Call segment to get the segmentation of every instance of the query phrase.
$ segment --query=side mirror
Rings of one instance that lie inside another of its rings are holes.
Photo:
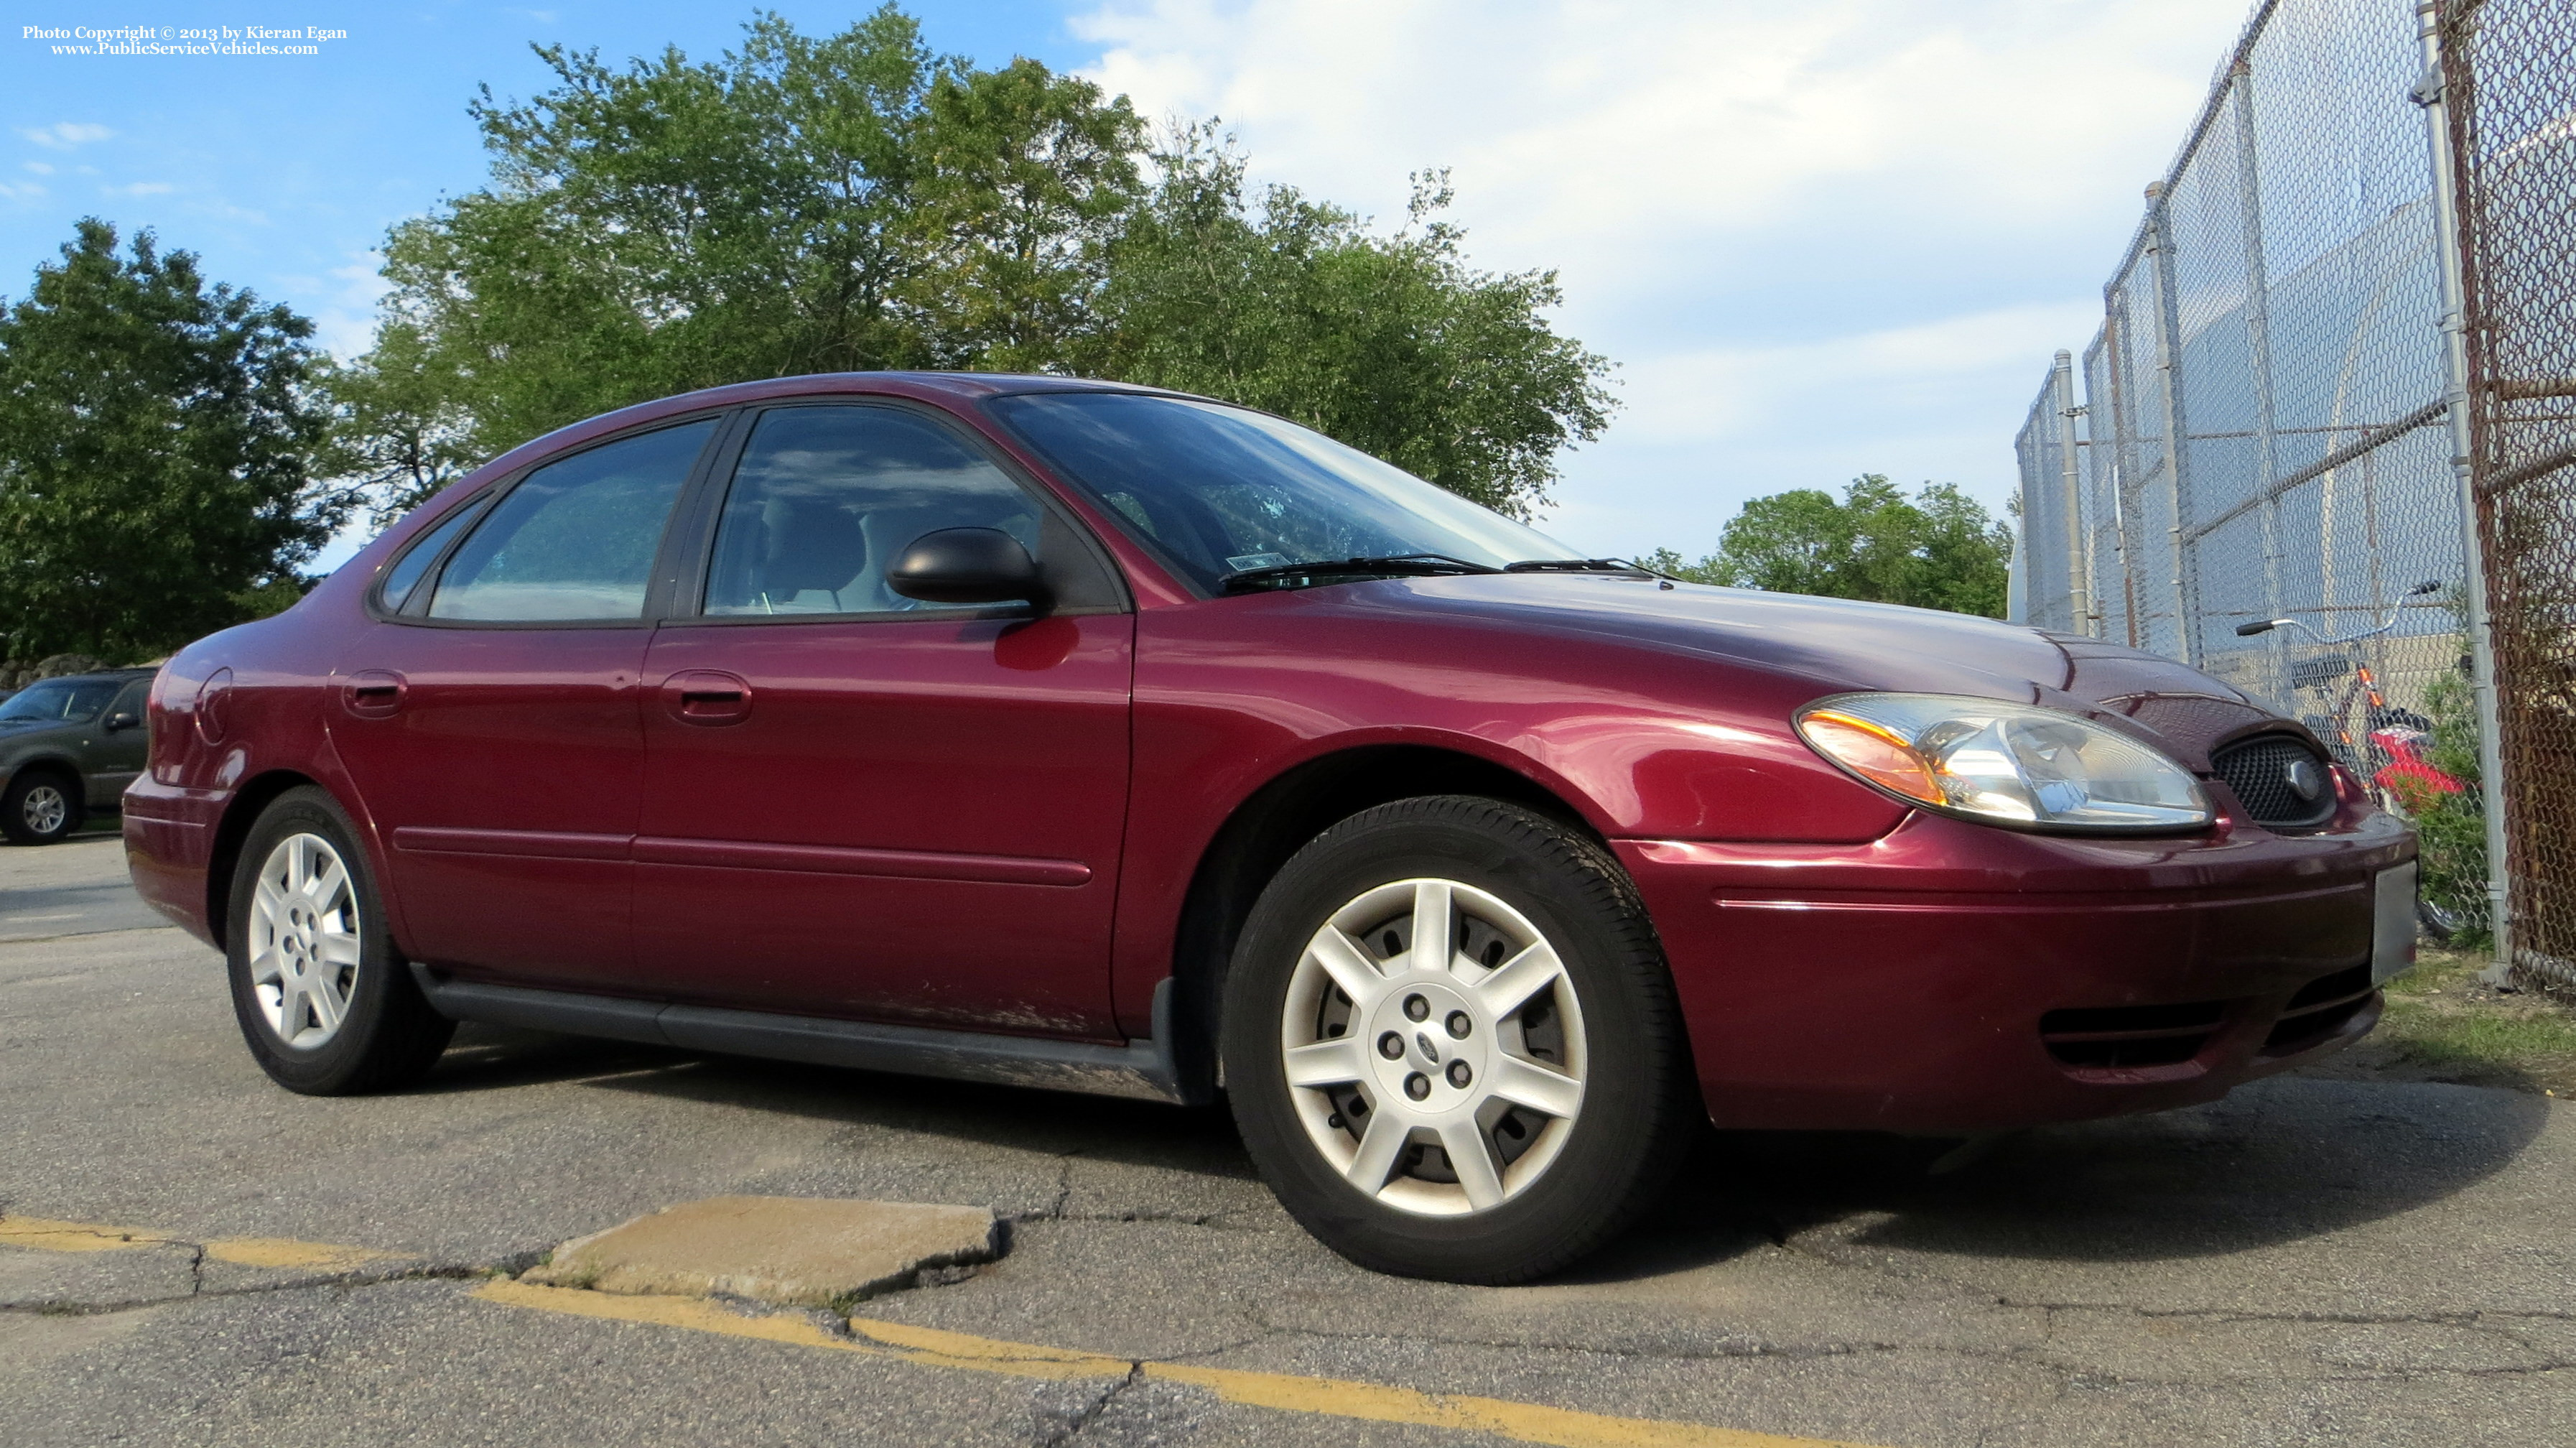
[[[888,586],[899,595],[929,603],[968,605],[1024,600],[1041,609],[1050,601],[1036,561],[1019,541],[997,528],[960,527],[934,531],[917,538],[897,558],[886,574]]]
[[[102,723],[106,731],[112,733],[141,726],[142,720],[133,713],[120,711],[108,714]]]

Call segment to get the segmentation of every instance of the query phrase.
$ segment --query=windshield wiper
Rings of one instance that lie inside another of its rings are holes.
[[[1642,574],[1653,577],[1653,571],[1628,560],[1612,558],[1547,559],[1518,561],[1504,565],[1504,571],[1510,573],[1563,572]]]
[[[1459,574],[1492,574],[1504,571],[1491,566],[1432,552],[1402,555],[1368,556],[1267,566],[1236,571],[1223,576],[1218,583],[1227,592],[1231,593],[1273,586],[1297,578],[1424,576]]]

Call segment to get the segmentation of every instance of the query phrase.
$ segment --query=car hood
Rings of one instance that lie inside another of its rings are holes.
[[[1413,604],[1440,612],[1482,616],[1516,628],[1599,644],[1613,643],[1728,662],[1809,680],[1819,693],[1867,690],[1943,693],[2031,703],[2119,720],[2154,736],[2195,768],[2205,765],[2207,749],[2228,737],[2284,722],[2257,699],[2181,663],[2116,644],[1968,615],[1894,605],[1600,575],[1460,575],[1363,586],[1405,591]]]

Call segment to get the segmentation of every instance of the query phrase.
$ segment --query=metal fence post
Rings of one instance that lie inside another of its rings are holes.
[[[2463,215],[2442,72],[2442,3],[2427,0],[2416,8],[2425,71],[2413,94],[2424,112],[2431,164],[2440,265],[2440,303],[2451,465],[2457,484],[2461,511],[2464,609],[2471,654],[2488,869],[2487,892],[2495,959],[2480,979],[2490,984],[2505,984],[2512,968],[2508,812],[2513,798],[2503,770],[2497,672],[2473,461],[2463,266]]]
[[[2252,69],[2240,53],[2229,80],[2238,144],[2237,164],[2246,280],[2246,314],[2250,375],[2255,395],[2256,488],[2263,498],[2261,522],[2266,617],[2282,617],[2280,500],[2270,494],[2278,472],[2277,426],[2270,330],[2269,283],[2265,257],[2259,162],[2252,97]],[[2286,640],[2277,629],[2268,636],[2275,695],[2282,694],[2282,659]]]
[[[2094,634],[2090,597],[2090,566],[2083,516],[2083,486],[2076,418],[2082,409],[2076,404],[2070,352],[2062,349],[2056,352],[2052,378],[2061,457],[2061,477],[2069,579],[2070,633]]]
[[[2192,545],[2187,534],[2191,515],[2187,479],[2180,330],[2170,217],[2162,183],[2153,183],[2147,190],[2157,328],[2155,338],[2166,460],[2166,479],[2172,518],[2173,575],[2171,581],[2179,646],[2177,656],[2186,664],[2198,665],[2200,651],[2196,646],[2197,590],[2190,562]]]
[[[2138,624],[2138,571],[2129,534],[2129,511],[2126,494],[2130,479],[2135,476],[2136,425],[2126,383],[2125,346],[2129,297],[2126,288],[2117,281],[2105,287],[2105,333],[2113,420],[2113,459],[2109,470],[2114,550],[2119,570],[2126,645],[2134,649],[2143,646]],[[2097,446],[2101,441],[2098,426],[2090,428]]]

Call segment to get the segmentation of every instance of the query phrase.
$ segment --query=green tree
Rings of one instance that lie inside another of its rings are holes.
[[[418,330],[402,323],[381,327],[367,365],[352,368],[321,357],[315,366],[315,388],[330,404],[330,430],[314,468],[317,475],[335,479],[372,505],[373,521],[381,526],[400,516],[479,463],[482,456],[473,439],[471,418],[446,377],[433,370]]]
[[[808,37],[774,14],[754,19],[741,48],[701,64],[674,50],[618,68],[562,47],[538,48],[557,83],[526,103],[501,103],[486,89],[471,107],[492,160],[488,185],[394,229],[385,251],[390,294],[378,348],[358,368],[434,380],[474,449],[486,455],[600,411],[692,388],[795,373],[921,366],[1037,366],[1065,351],[1096,280],[1102,232],[1133,196],[1143,128],[1123,101],[1025,60],[990,73],[929,53],[913,20],[889,5],[833,37]],[[354,413],[355,450],[389,453]],[[412,417],[434,399],[405,382]]]
[[[399,503],[462,463],[610,408],[709,385],[812,372],[908,367],[1076,373],[1200,390],[1294,416],[1480,501],[1521,512],[1543,497],[1562,447],[1597,436],[1607,420],[1606,365],[1543,320],[1559,297],[1552,273],[1484,274],[1465,263],[1457,230],[1431,218],[1448,195],[1434,179],[1409,226],[1391,237],[1284,188],[1247,207],[1240,160],[1197,126],[1159,153],[1127,100],[1023,58],[994,70],[929,52],[914,20],[889,4],[837,34],[816,38],[767,13],[751,21],[741,48],[699,63],[674,50],[618,68],[561,48],[539,49],[555,82],[525,103],[480,96],[472,107],[492,160],[488,184],[393,230],[385,252],[390,293],[374,351],[332,382],[339,405],[335,466]]]
[[[1034,60],[1019,59],[1000,71],[976,71],[949,61],[931,78],[916,135],[914,208],[906,229],[918,241],[903,298],[918,319],[927,351],[938,366],[971,370],[1040,371],[1062,367],[1103,325],[1094,303],[1106,279],[1107,245],[1140,195],[1139,161],[1145,132],[1123,96],[1104,102],[1097,88],[1077,78],[1055,76]]]
[[[1689,565],[1669,548],[1645,559],[1654,568],[1691,581],[1782,592],[1882,601],[2000,618],[2004,614],[2012,532],[1954,484],[1926,483],[1910,500],[1882,474],[1865,474],[1848,485],[1841,500],[1819,489],[1800,489],[1750,500],[1725,527],[1718,552]]]
[[[1409,226],[1392,236],[1375,235],[1356,217],[1281,185],[1266,188],[1256,214],[1245,198],[1244,159],[1203,126],[1184,128],[1156,158],[1159,181],[1113,246],[1104,306],[1112,324],[1107,355],[1088,361],[1099,374],[1244,402],[1291,417],[1492,508],[1522,515],[1546,499],[1561,448],[1600,436],[1612,405],[1606,360],[1554,332],[1542,312],[1561,301],[1554,272],[1491,274],[1465,262],[1460,231],[1437,217],[1452,199],[1444,173],[1417,174]]]
[[[0,627],[9,633],[5,652],[25,658],[67,649],[113,658],[141,657],[283,605],[300,591],[294,572],[345,515],[346,498],[312,484],[307,468],[327,421],[309,392],[311,323],[281,306],[262,306],[251,293],[204,281],[190,252],[161,252],[151,232],[138,233],[122,255],[112,226],[85,218],[57,261],[38,267],[30,294],[0,314]]]

